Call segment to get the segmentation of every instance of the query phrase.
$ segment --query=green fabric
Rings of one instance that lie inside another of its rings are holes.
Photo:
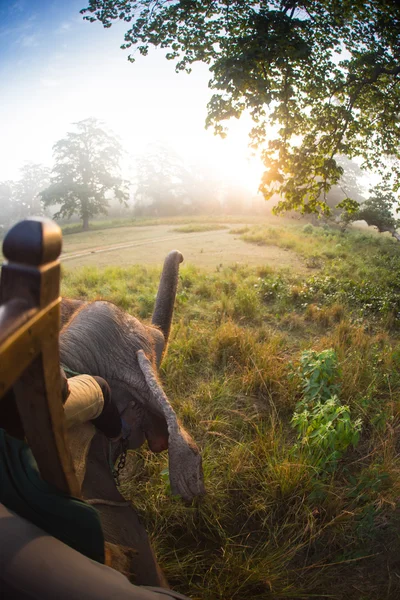
[[[97,562],[104,563],[104,539],[98,512],[93,507],[78,499],[63,494],[41,479],[37,464],[29,447],[25,442],[9,436],[4,430],[0,428],[0,502],[13,511],[71,547]]]
[[[67,378],[68,379],[75,376],[79,376],[82,374],[77,372],[62,364],[61,363],[61,367],[64,371]]]

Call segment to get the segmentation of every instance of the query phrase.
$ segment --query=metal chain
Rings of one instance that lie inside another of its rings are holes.
[[[129,442],[129,438],[123,438],[121,441],[122,452],[118,460],[117,467],[113,469],[113,477],[118,488],[120,485],[120,481],[119,479],[120,473],[124,468],[126,464],[127,455]]]

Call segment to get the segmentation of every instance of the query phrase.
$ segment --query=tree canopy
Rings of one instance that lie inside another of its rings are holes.
[[[277,192],[282,197],[275,210],[295,209],[304,212],[330,212],[326,199],[330,188],[339,182],[343,171],[335,157],[342,155],[352,158],[360,157],[364,167],[379,172],[395,193],[399,190],[400,92],[400,8],[396,0],[271,0],[267,2],[256,0],[89,0],[89,5],[81,11],[89,21],[100,20],[107,29],[118,18],[129,24],[122,47],[147,55],[150,45],[168,49],[167,58],[176,61],[176,71],[190,71],[192,63],[200,61],[210,65],[211,78],[209,85],[214,92],[208,105],[207,125],[214,127],[216,133],[224,135],[223,121],[239,116],[249,110],[254,122],[250,135],[252,145],[261,148],[266,169],[259,188],[267,199]],[[344,193],[342,207],[356,210],[357,203]]]
[[[40,164],[29,162],[20,167],[20,179],[14,185],[14,201],[20,205],[20,214],[26,217],[30,215],[37,216],[43,214],[43,209],[40,196],[40,192],[49,184],[50,173],[50,169]]]
[[[396,231],[400,224],[400,220],[393,214],[393,209],[397,207],[397,213],[400,209],[393,193],[384,185],[379,185],[370,190],[370,194],[369,199],[365,200],[357,211],[351,214],[346,214],[342,215],[342,219],[345,224],[358,220],[364,220],[368,225],[377,227],[379,233],[388,232],[398,241],[400,241],[400,235]]]
[[[135,201],[135,213],[139,215],[147,214],[158,216],[181,214],[185,200],[186,192],[184,182],[186,175],[186,170],[181,159],[173,149],[159,143],[153,143],[147,147],[137,161]]]
[[[1,211],[0,224],[0,237],[5,233],[14,219],[15,213],[15,207],[13,193],[13,181],[7,180],[0,182],[0,207]]]
[[[46,167],[40,164],[28,162],[23,165],[20,169],[20,178],[16,181],[11,180],[0,182],[0,234],[7,230],[10,226],[19,220],[30,215],[38,216],[43,214],[43,208],[40,197],[40,193],[49,183],[49,176],[50,170]]]
[[[68,218],[77,213],[82,220],[84,230],[88,229],[90,218],[100,213],[107,214],[108,200],[107,194],[113,194],[121,203],[126,203],[128,196],[125,183],[119,174],[119,162],[122,156],[122,146],[114,135],[107,133],[96,119],[89,118],[74,124],[78,131],[67,133],[66,137],[58,141],[53,147],[53,154],[55,162],[52,172],[51,183],[40,195],[45,206],[61,205],[54,218]]]

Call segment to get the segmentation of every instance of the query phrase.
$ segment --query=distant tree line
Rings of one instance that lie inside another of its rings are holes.
[[[188,165],[177,152],[160,143],[153,143],[144,149],[136,161],[136,168],[129,182],[120,176],[120,163],[124,151],[117,137],[95,118],[89,118],[74,124],[76,131],[69,132],[53,146],[54,165],[52,170],[40,164],[28,163],[21,168],[18,181],[0,181],[0,234],[8,229],[14,222],[31,215],[47,215],[58,220],[77,218],[82,221],[83,230],[89,229],[89,221],[98,215],[119,212],[118,216],[159,217],[182,215],[260,212],[262,204],[234,181],[226,181],[218,173],[198,164]],[[325,201],[331,210],[331,217],[345,229],[354,220],[364,220],[370,225],[376,226],[380,232],[388,231],[398,240],[397,228],[400,224],[394,213],[397,199],[387,186],[381,184],[370,191],[370,196],[366,201],[360,185],[362,173],[358,165],[345,157],[339,157],[338,161],[343,172],[341,180],[328,191]],[[344,195],[351,199],[355,208],[351,213],[337,207]]]
[[[20,178],[16,181],[8,180],[4,181],[0,181],[0,234],[7,230],[13,223],[29,216],[44,214],[44,207],[39,193],[49,184],[50,178],[50,170],[43,165],[30,162],[24,165],[20,170]]]
[[[164,216],[227,213],[242,213],[252,209],[251,196],[248,190],[242,188],[234,181],[227,181],[217,172],[212,172],[208,167],[197,164],[187,165],[178,153],[165,145],[158,143],[152,143],[142,154],[138,159],[136,172],[133,179],[134,187],[134,215],[139,216]]]
[[[95,118],[89,118],[74,124],[76,131],[69,132],[53,146],[54,165],[52,171],[43,165],[28,163],[22,167],[18,181],[0,181],[0,233],[9,228],[14,222],[31,215],[47,215],[57,220],[81,219],[83,231],[89,229],[89,221],[99,215],[111,212],[133,216],[167,216],[216,212],[243,212],[250,197],[249,193],[233,183],[225,182],[220,177],[197,165],[187,166],[179,155],[169,147],[158,143],[150,144],[136,160],[136,169],[129,182],[120,176],[120,164],[124,151],[117,137]]]

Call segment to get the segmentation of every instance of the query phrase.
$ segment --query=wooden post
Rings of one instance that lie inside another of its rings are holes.
[[[13,385],[18,409],[27,441],[33,452],[43,479],[65,493],[79,497],[80,489],[74,470],[71,456],[66,443],[65,417],[62,404],[58,341],[60,317],[60,255],[62,243],[61,229],[53,222],[46,219],[28,219],[17,224],[8,233],[3,244],[3,252],[7,260],[2,269],[0,286],[0,398]]]

